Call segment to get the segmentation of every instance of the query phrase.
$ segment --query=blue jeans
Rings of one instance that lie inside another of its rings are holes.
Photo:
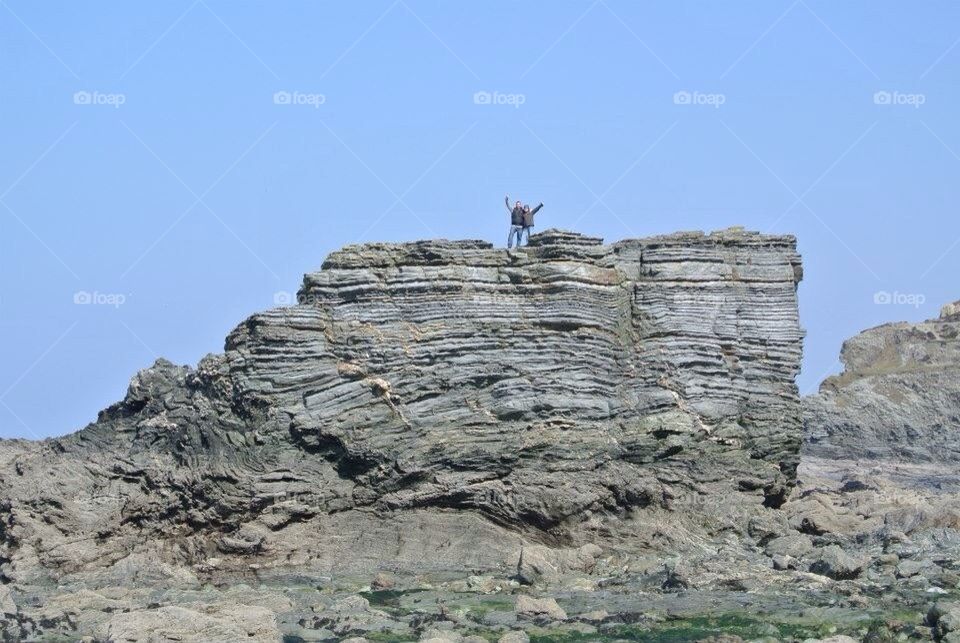
[[[519,225],[511,225],[510,230],[508,236],[508,249],[513,247],[513,239],[516,235],[516,245],[518,249],[521,244],[521,239],[523,230],[523,226]]]
[[[521,236],[525,233],[526,237],[526,241],[527,245],[529,245],[530,237],[532,226],[524,226],[521,232]],[[518,244],[519,246],[519,241]]]

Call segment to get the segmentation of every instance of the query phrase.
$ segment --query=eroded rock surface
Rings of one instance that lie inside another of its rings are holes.
[[[712,234],[686,233],[613,243],[552,230],[534,237],[528,249],[505,251],[475,240],[350,246],[329,256],[320,271],[306,275],[297,305],[253,315],[228,336],[224,353],[205,357],[195,369],[161,360],[132,379],[127,396],[79,433],[43,442],[0,442],[0,556],[7,630],[16,639],[60,631],[126,640],[140,624],[153,623],[187,639],[192,631],[173,622],[207,600],[211,606],[190,626],[212,641],[218,622],[258,639],[277,631],[325,631],[331,636],[355,635],[368,617],[391,632],[390,615],[333,605],[318,612],[288,595],[238,617],[207,595],[208,583],[267,582],[316,586],[319,578],[367,577],[385,569],[401,574],[490,572],[533,582],[593,574],[601,552],[699,551],[712,533],[747,534],[747,516],[773,513],[795,483],[801,436],[800,403],[794,381],[802,352],[795,291],[802,272],[792,236],[765,236],[736,229]],[[94,592],[81,607],[56,608],[56,596],[75,596],[79,588]]]
[[[881,326],[848,341],[842,353],[846,371],[801,403],[794,382],[802,350],[795,292],[802,273],[793,238],[730,230],[708,235],[689,233],[611,243],[556,230],[534,236],[528,248],[505,252],[478,241],[354,245],[330,255],[319,272],[306,275],[296,305],[254,315],[228,335],[224,353],[205,357],[195,369],[160,361],[133,377],[127,395],[81,432],[44,442],[0,441],[0,632],[2,640],[174,641],[395,641],[568,640],[956,640],[960,599],[960,377],[960,304],[947,305],[937,321]]]
[[[925,472],[955,486],[959,483],[960,441],[960,305],[946,305],[940,318],[917,324],[893,323],[868,330],[845,342],[841,356],[845,369],[841,375],[829,378],[822,384],[819,393],[803,401],[806,432],[804,455],[828,461],[861,460],[865,466],[889,464],[891,475],[900,467],[904,479],[913,478],[923,485]]]
[[[960,304],[949,304],[938,319],[915,324],[893,323],[868,330],[845,342],[841,358],[846,368],[841,375],[825,379],[818,394],[804,399],[805,439],[798,487],[782,510],[795,530],[808,535],[815,547],[811,550],[796,549],[792,566],[846,582],[853,581],[866,594],[890,597],[901,593],[926,595],[932,604],[926,624],[934,629],[924,634],[946,641],[959,636],[953,619],[960,580],[960,387]],[[920,609],[923,604],[917,597],[903,601]]]

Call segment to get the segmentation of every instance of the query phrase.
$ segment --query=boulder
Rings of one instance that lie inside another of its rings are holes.
[[[371,583],[371,588],[375,590],[387,590],[391,589],[395,586],[396,582],[394,578],[391,575],[384,572],[379,572],[375,577]]]
[[[589,573],[593,570],[596,562],[595,557],[601,553],[601,549],[597,545],[588,544],[579,548],[573,549],[556,549],[540,545],[534,545],[523,547],[520,552],[517,567],[517,579],[526,584],[556,581],[561,575],[574,571]]]
[[[773,539],[767,543],[764,549],[767,555],[773,557],[777,556],[801,559],[813,550],[813,544],[809,536],[802,534],[792,534]]]
[[[390,617],[388,613],[371,608],[368,600],[360,596],[354,595],[341,599],[330,606],[318,605],[313,610],[318,613],[313,622],[315,628],[327,629],[339,636],[346,636],[360,633],[390,631],[396,629],[400,629],[400,625]]]
[[[223,604],[196,609],[177,606],[172,606],[118,613],[111,617],[105,628],[105,637],[111,641],[138,642],[151,642],[161,640],[188,641],[249,641],[255,643],[274,643],[282,638],[276,622],[276,614],[259,606]]]
[[[543,598],[536,598],[523,594],[517,596],[515,604],[515,611],[518,615],[535,619],[544,619],[552,621],[563,621],[567,619],[567,614],[558,604],[555,599],[549,597]]]
[[[849,554],[837,545],[830,545],[818,551],[815,560],[810,566],[810,572],[837,580],[848,580],[858,577],[863,571],[867,562],[857,556]]]
[[[943,640],[950,636],[960,633],[960,603],[952,602],[937,602],[928,610],[927,617],[927,622],[934,630],[934,634],[937,640]]]

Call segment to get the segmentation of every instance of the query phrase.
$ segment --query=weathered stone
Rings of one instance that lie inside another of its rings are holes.
[[[392,589],[395,585],[395,580],[391,575],[384,572],[379,572],[371,583],[371,588],[375,590],[383,590]]]
[[[463,636],[455,631],[432,628],[423,631],[419,639],[421,642],[442,643],[463,643]]]
[[[939,640],[945,640],[948,636],[960,633],[960,604],[951,602],[939,602],[931,606],[927,614],[927,622],[934,629],[935,637]]]
[[[505,634],[498,639],[498,643],[529,643],[530,639],[528,634],[521,630],[515,630]]]
[[[765,547],[765,551],[768,556],[783,556],[801,559],[813,549],[813,544],[808,536],[801,534],[793,534],[774,539],[767,543]]]
[[[369,602],[361,596],[349,596],[335,603],[330,608],[314,608],[318,615],[314,622],[314,627],[327,629],[340,636],[360,633],[386,631],[397,629],[398,624],[385,612],[371,608]]]
[[[819,551],[817,559],[810,566],[811,572],[838,580],[843,580],[855,578],[860,575],[865,566],[865,562],[861,559],[846,552],[837,545],[830,545]]]
[[[522,548],[517,567],[517,577],[521,582],[529,584],[556,581],[561,575],[574,571],[591,572],[595,565],[595,556],[600,554],[601,550],[597,545],[589,544],[576,549],[555,549],[540,545],[534,545]]]
[[[916,324],[904,323],[886,324],[864,332],[844,343],[841,359],[845,367],[843,374],[825,380],[818,394],[804,400],[805,454],[817,458],[861,460],[861,468],[871,459],[894,470],[906,463],[940,463],[954,465],[945,469],[953,479],[957,478],[956,466],[960,461],[960,441],[955,432],[945,429],[956,425],[960,406],[960,317],[952,304],[944,307],[942,318]]]
[[[306,275],[296,305],[255,314],[229,334],[222,354],[206,356],[194,369],[161,360],[133,377],[125,397],[80,432],[42,442],[0,441],[0,568],[21,625],[35,636],[74,633],[79,616],[67,609],[40,624],[22,613],[27,606],[35,614],[62,582],[145,592],[111,619],[116,630],[162,621],[147,595],[154,590],[190,592],[274,573],[357,575],[359,588],[387,563],[398,574],[439,570],[506,575],[516,570],[529,580],[575,572],[577,592],[591,588],[601,546],[625,553],[702,551],[730,516],[753,517],[783,504],[796,479],[801,433],[800,401],[795,383],[802,351],[795,290],[802,274],[794,238],[730,230],[711,234],[681,233],[604,245],[600,240],[554,231],[535,236],[529,247],[509,253],[479,241],[352,245],[330,255],[320,271]],[[339,635],[404,627],[382,611],[339,602],[293,620]],[[90,624],[111,614],[91,608]]]
[[[782,571],[798,569],[799,563],[797,560],[789,556],[781,555],[772,555],[772,564],[774,569],[778,571]]]
[[[519,615],[534,618],[545,618],[554,621],[563,621],[567,619],[567,614],[557,603],[555,599],[549,597],[543,598],[536,598],[523,594],[517,596],[515,604],[515,612]]]
[[[917,561],[911,560],[907,560],[899,563],[896,567],[896,576],[899,578],[909,578],[917,575],[934,566],[933,562],[928,560]]]
[[[167,640],[184,641],[250,641],[260,643],[273,643],[283,638],[277,627],[275,614],[259,606],[239,605],[220,605],[196,609],[174,606],[120,613],[113,616],[106,626],[105,637],[112,641],[147,642]]]
[[[587,612],[578,615],[577,618],[581,620],[595,623],[604,621],[611,615],[605,610],[600,609]]]

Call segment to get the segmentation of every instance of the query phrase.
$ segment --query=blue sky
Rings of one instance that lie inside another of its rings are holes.
[[[316,269],[329,252],[350,242],[438,237],[506,240],[503,194],[546,204],[539,225],[572,228],[610,240],[690,229],[714,230],[732,226],[797,235],[807,271],[800,292],[802,322],[808,333],[800,390],[810,392],[833,371],[843,339],[881,322],[933,318],[943,303],[960,298],[960,222],[957,215],[960,154],[960,4],[953,2],[778,0],[640,2],[629,0],[282,2],[191,0],[145,3],[0,1],[0,437],[43,437],[78,430],[123,394],[131,376],[159,356],[187,364],[221,348],[225,334],[252,312],[273,306],[276,292],[295,291],[304,272]],[[93,304],[76,304],[77,293],[89,293]],[[891,293],[891,303],[877,303],[877,293]]]

